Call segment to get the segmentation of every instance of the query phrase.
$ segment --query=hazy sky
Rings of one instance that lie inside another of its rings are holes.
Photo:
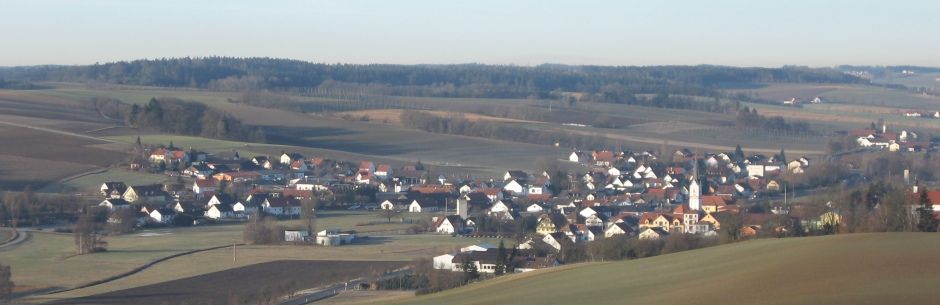
[[[940,66],[940,1],[792,1],[724,1],[708,0],[686,1],[444,1],[325,1],[27,0],[0,0],[0,66],[47,64],[81,64],[145,58],[216,55],[281,57],[328,63],[479,63],[533,65],[543,63],[623,65],[712,64],[743,66],[778,66],[788,64],[827,66],[842,64],[907,64]]]

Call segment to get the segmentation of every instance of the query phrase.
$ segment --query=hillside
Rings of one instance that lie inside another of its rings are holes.
[[[507,277],[437,294],[400,300],[401,304],[574,304],[590,302],[596,304],[759,304],[935,304],[940,297],[940,274],[936,257],[940,250],[940,234],[889,233],[885,234],[863,234],[802,238],[759,240],[638,260],[606,263],[593,263]]]

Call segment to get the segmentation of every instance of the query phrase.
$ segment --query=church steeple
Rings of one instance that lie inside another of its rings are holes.
[[[694,158],[693,165],[693,171],[689,188],[689,198],[688,202],[689,206],[692,210],[696,211],[700,210],[701,203],[700,199],[701,193],[700,186],[698,182],[698,162],[697,158]]]

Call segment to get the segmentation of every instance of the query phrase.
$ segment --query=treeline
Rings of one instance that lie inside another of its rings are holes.
[[[82,66],[46,66],[16,67],[0,71],[0,77],[22,81],[49,81],[94,82],[173,87],[211,88],[219,90],[241,91],[255,89],[267,89],[302,92],[321,91],[356,91],[390,95],[450,97],[518,98],[551,96],[553,92],[581,92],[593,94],[608,94],[613,91],[641,94],[668,93],[705,96],[718,96],[720,87],[726,84],[766,82],[814,83],[860,83],[862,79],[831,69],[816,69],[801,67],[763,68],[745,68],[714,66],[659,66],[635,67],[543,65],[531,67],[471,64],[445,65],[382,65],[322,64],[287,59],[259,58],[205,57],[126,61]]]
[[[614,144],[605,137],[596,135],[586,135],[560,131],[545,131],[522,128],[516,124],[490,122],[481,120],[475,121],[466,119],[461,116],[444,117],[416,110],[409,110],[401,112],[400,119],[404,126],[435,133],[469,136],[526,143],[549,145],[558,145],[566,147],[575,147],[587,149],[600,149],[612,147]]]
[[[735,123],[736,128],[743,129],[760,129],[770,131],[798,134],[815,134],[816,132],[812,129],[808,123],[800,121],[786,121],[782,116],[775,116],[769,117],[759,114],[756,108],[752,109],[746,106],[738,111]]]
[[[260,142],[265,142],[265,135],[262,129],[245,125],[239,120],[224,113],[199,103],[185,101],[173,98],[152,98],[147,104],[142,107],[136,104],[128,105],[120,101],[109,99],[96,99],[92,102],[100,113],[110,118],[123,120],[128,126],[175,134],[190,135],[221,139]]]
[[[741,106],[740,102],[721,102],[718,97],[708,100],[697,100],[691,97],[683,96],[671,95],[667,93],[659,93],[650,97],[638,97],[628,92],[622,92],[617,94],[603,95],[604,98],[599,101],[603,102],[625,104],[659,108],[680,109],[719,113],[732,113],[739,110]]]
[[[60,220],[66,220],[75,219],[77,214],[86,203],[67,196],[59,195],[38,195],[29,187],[24,188],[21,192],[7,191],[0,193],[0,226],[10,227],[25,226],[36,226],[54,223]]]

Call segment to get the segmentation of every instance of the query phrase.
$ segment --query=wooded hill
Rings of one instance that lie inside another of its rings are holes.
[[[49,81],[80,82],[100,82],[135,85],[206,88],[221,90],[236,90],[265,89],[302,92],[310,90],[356,90],[376,94],[418,96],[455,97],[518,98],[556,96],[561,92],[576,92],[596,94],[614,101],[625,95],[665,93],[704,96],[719,96],[721,87],[757,83],[863,83],[862,79],[835,70],[800,67],[762,68],[745,68],[718,66],[575,66],[548,64],[532,67],[472,64],[443,65],[325,64],[286,59],[258,58],[206,57],[145,60],[78,66],[40,66],[18,67],[0,70],[0,79],[28,82]]]

